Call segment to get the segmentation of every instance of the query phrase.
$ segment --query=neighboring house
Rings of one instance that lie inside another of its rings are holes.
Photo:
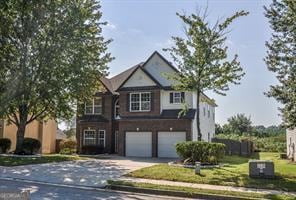
[[[25,137],[33,138],[38,139],[41,143],[42,147],[41,148],[41,153],[55,153],[57,124],[54,120],[49,120],[45,122],[40,122],[35,120],[26,126]],[[5,120],[0,120],[0,138],[9,138],[12,142],[10,151],[14,151],[16,146],[16,137],[17,127],[13,124],[8,125]]]
[[[56,139],[57,140],[66,140],[67,138],[67,136],[62,130],[58,128],[57,130]]]
[[[296,161],[296,129],[287,129],[286,133],[287,141],[286,139],[287,143],[287,154],[288,158],[294,160],[292,161]]]
[[[175,150],[175,144],[180,141],[184,141],[197,140],[196,111],[196,93],[186,91],[182,92],[174,91],[171,86],[172,82],[166,78],[165,73],[174,73],[178,71],[161,55],[156,51],[144,62],[140,63],[109,79],[105,78],[100,79],[104,88],[96,94],[93,100],[80,107],[77,118],[77,124],[76,135],[78,143],[78,151],[83,153],[84,149],[90,146],[99,148],[108,153],[117,153],[122,156],[155,157],[177,157]],[[202,94],[200,108],[200,112],[202,139],[205,141],[211,141],[215,132],[215,109],[216,105],[213,100]],[[189,109],[185,116],[179,117],[179,113],[183,107],[183,102],[187,104]]]

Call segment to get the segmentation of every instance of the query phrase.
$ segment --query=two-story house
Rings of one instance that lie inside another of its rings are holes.
[[[173,90],[171,80],[168,80],[164,74],[178,72],[176,68],[161,55],[155,51],[146,61],[138,64],[111,78],[102,78],[101,81],[104,88],[96,94],[91,102],[87,102],[83,107],[83,115],[77,118],[77,131],[78,151],[82,153],[89,147],[94,151],[98,152],[117,153],[122,156],[153,157],[177,157],[175,149],[175,144],[180,141],[184,141],[197,140],[196,113],[196,93],[187,91],[182,92]],[[200,101],[200,113],[202,140],[210,142],[215,132],[215,109],[216,105],[213,100],[202,94]],[[178,116],[185,102],[189,109],[185,116]]]

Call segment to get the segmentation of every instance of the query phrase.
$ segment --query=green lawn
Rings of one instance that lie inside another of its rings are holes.
[[[248,173],[248,162],[249,158],[247,158],[236,156],[227,156],[221,161],[228,164],[221,168],[211,169],[202,169],[201,175],[195,175],[194,169],[190,169],[186,168],[169,166],[165,164],[156,165],[151,167],[145,168],[130,173],[126,176],[138,177],[139,178],[156,179],[196,183],[200,183],[218,185],[238,186],[258,188],[279,189],[290,191],[296,191],[296,164],[289,163],[288,161],[279,159],[279,153],[261,153],[256,156],[263,160],[273,160],[275,163],[275,167],[277,178],[272,180],[260,179],[255,179],[249,178]]]
[[[196,196],[205,194],[207,195],[211,195],[227,197],[238,197],[241,199],[262,199],[283,200],[295,200],[296,197],[285,195],[273,195],[257,193],[244,192],[240,192],[226,191],[218,190],[200,189],[187,187],[173,186],[160,185],[143,183],[139,183],[124,181],[114,181],[108,180],[109,185],[122,186],[126,186],[138,188],[151,189],[170,191],[176,191],[185,192],[188,196],[189,197],[196,197]]]
[[[89,158],[70,155],[51,154],[47,155],[44,155],[40,157],[32,157],[34,158],[26,157],[20,157],[4,156],[0,156],[0,166],[17,166],[21,165],[38,164],[44,163],[59,162],[65,161],[82,160],[88,159]]]

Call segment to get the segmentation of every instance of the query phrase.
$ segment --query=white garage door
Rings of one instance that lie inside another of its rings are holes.
[[[175,149],[175,144],[181,141],[186,141],[186,132],[158,132],[158,157],[174,158],[178,157],[178,156]]]
[[[150,132],[126,132],[126,156],[143,157],[152,157],[152,133]]]

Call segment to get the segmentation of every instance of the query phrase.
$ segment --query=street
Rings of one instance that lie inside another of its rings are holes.
[[[4,190],[30,190],[32,200],[42,200],[40,199],[47,200],[55,199],[68,200],[74,200],[85,199],[89,200],[93,199],[100,200],[114,199],[121,200],[119,199],[126,200],[149,200],[156,199],[160,200],[177,199],[185,199],[183,198],[178,198],[162,196],[154,195],[119,192],[100,190],[87,189],[58,186],[54,186],[50,185],[24,182],[23,181],[7,180],[0,180],[0,192]]]

